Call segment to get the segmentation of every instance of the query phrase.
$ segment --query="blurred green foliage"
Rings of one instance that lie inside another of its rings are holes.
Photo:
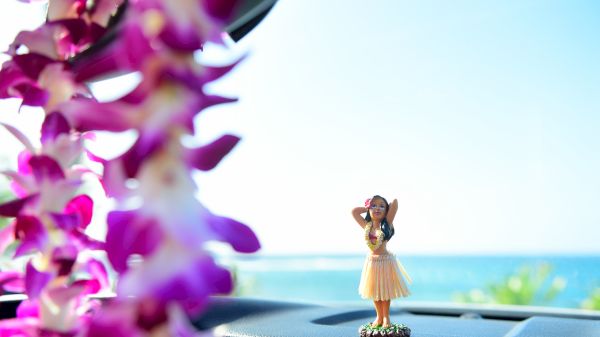
[[[584,300],[581,304],[581,308],[589,310],[600,310],[600,287],[596,287],[592,292],[587,299]]]
[[[255,279],[251,277],[240,277],[240,273],[239,268],[233,263],[228,266],[228,269],[232,275],[233,285],[234,288],[231,294],[233,296],[240,297],[245,296],[249,296],[256,293],[256,289],[257,285]]]
[[[0,270],[7,269],[7,264],[10,264],[15,250],[18,242],[13,242],[6,246],[0,241]],[[6,202],[15,198],[11,191],[7,187],[3,180],[2,181],[0,176],[0,204]],[[4,227],[13,219],[0,216],[0,230],[4,229]]]
[[[14,197],[10,191],[6,189],[0,183],[0,204],[1,204],[14,198]],[[7,225],[9,221],[9,218],[7,218],[0,216],[0,229]]]
[[[465,293],[458,293],[454,295],[454,301],[464,303],[487,303],[521,305],[548,305],[561,292],[565,289],[567,281],[563,278],[558,276],[551,277],[551,273],[554,268],[548,263],[543,263],[536,266],[522,266],[513,274],[507,276],[500,282],[488,284],[484,289],[474,289]]]

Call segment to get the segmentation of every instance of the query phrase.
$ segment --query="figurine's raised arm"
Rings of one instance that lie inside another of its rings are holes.
[[[393,222],[397,212],[398,208],[398,203],[397,199],[395,199],[389,204],[389,208],[387,213],[386,218],[387,221],[390,226],[393,226]]]
[[[368,210],[366,207],[357,207],[353,209],[352,212],[353,217],[358,224],[363,228],[365,227],[367,223],[365,219],[360,215],[369,211]]]

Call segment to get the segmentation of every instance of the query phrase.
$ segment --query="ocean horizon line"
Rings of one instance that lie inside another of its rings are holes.
[[[493,258],[497,257],[502,258],[518,257],[535,258],[566,258],[570,257],[577,258],[600,258],[600,252],[508,252],[415,252],[403,252],[391,251],[391,253],[397,256],[408,257],[433,257],[437,258],[450,257],[454,258],[459,257],[478,257]],[[218,253],[217,256],[226,257],[255,258],[259,257],[272,258],[287,258],[292,257],[296,258],[301,257],[309,258],[330,257],[340,258],[365,256],[368,252],[260,252],[248,254],[234,252],[226,253]]]

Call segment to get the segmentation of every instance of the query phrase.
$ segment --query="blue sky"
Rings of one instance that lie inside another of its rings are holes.
[[[339,253],[366,251],[361,232],[350,216],[350,210],[375,193],[400,200],[396,235],[388,247],[397,254],[454,253],[599,253],[600,215],[596,209],[600,201],[600,138],[597,133],[600,128],[600,38],[600,3],[593,1],[373,1],[311,0],[301,1],[281,0],[258,28],[232,48],[235,55],[248,54],[246,59],[233,73],[212,87],[214,91],[240,97],[239,103],[205,111],[197,121],[200,132],[195,142],[206,142],[227,131],[244,137],[236,150],[213,172],[198,174],[199,198],[215,211],[245,221],[257,231],[266,253],[330,252]],[[210,47],[202,57],[215,59],[224,52]]]

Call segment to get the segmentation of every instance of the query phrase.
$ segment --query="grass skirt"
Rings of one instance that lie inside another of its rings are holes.
[[[412,281],[403,266],[398,262],[393,254],[385,254],[381,255],[368,255],[365,261],[358,290],[360,295],[363,299],[382,300],[389,300],[395,298],[408,296],[410,292],[407,287]]]

